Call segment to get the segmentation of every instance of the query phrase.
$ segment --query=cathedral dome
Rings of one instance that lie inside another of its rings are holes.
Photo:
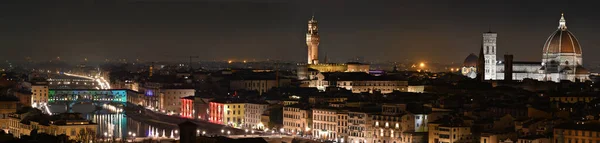
[[[561,16],[561,18],[559,22],[559,26],[557,30],[551,34],[544,45],[543,54],[552,54],[567,53],[582,54],[582,51],[580,45],[575,37],[571,32],[567,30],[566,23],[564,16]]]
[[[468,55],[464,61],[463,66],[464,67],[476,67],[477,65],[478,60],[478,56],[476,56],[476,55],[472,53]]]

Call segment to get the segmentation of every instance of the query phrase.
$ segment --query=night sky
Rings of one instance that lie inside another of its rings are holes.
[[[23,60],[25,56],[36,60],[48,60],[60,56],[63,60],[80,61],[85,57],[93,61],[102,61],[106,58],[121,58],[160,61],[164,60],[183,61],[190,55],[200,56],[200,60],[252,60],[279,59],[305,62],[306,56],[305,36],[307,21],[313,13],[319,22],[321,38],[320,50],[321,60],[325,52],[332,61],[345,61],[356,56],[362,56],[369,61],[424,61],[445,63],[460,62],[470,53],[478,53],[481,41],[481,33],[487,31],[490,26],[492,31],[498,32],[498,57],[507,52],[515,55],[515,60],[528,61],[540,61],[543,44],[549,35],[557,29],[561,11],[565,13],[568,28],[579,40],[584,52],[584,65],[599,64],[600,41],[596,34],[600,32],[600,11],[594,1],[586,0],[426,0],[312,0],[226,0],[83,0],[61,1],[1,0],[0,5],[0,60]]]

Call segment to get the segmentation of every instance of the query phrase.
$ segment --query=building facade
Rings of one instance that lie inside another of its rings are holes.
[[[39,83],[32,83],[31,91],[32,93],[32,101],[31,103],[32,107],[38,107],[44,105],[45,105],[48,103],[49,95],[49,87],[47,83],[43,82]]]
[[[244,122],[243,123],[245,116],[245,109],[246,103],[241,102],[223,101],[211,101],[209,106],[210,110],[210,114],[209,121],[213,123],[225,125],[235,127],[241,127],[241,126]]]
[[[351,111],[349,112],[348,113],[348,134],[347,141],[351,143],[366,143],[372,140],[373,137],[373,133],[371,123],[372,123],[372,119],[369,113],[365,112],[357,111]]]
[[[245,107],[245,114],[243,127],[245,128],[254,129],[260,129],[258,130],[264,129],[264,126],[262,122],[261,121],[261,117],[264,113],[269,108],[269,104],[267,103],[247,103]]]
[[[428,142],[431,143],[438,143],[442,142],[447,143],[470,142],[472,142],[472,138],[471,127],[467,126],[459,125],[437,124],[439,123],[429,123],[428,125],[430,130],[429,131],[429,136]]]
[[[8,132],[9,127],[10,119],[9,115],[16,112],[17,110],[17,103],[19,103],[19,101],[15,98],[11,98],[5,97],[1,99],[0,100],[0,129],[4,130],[4,131]]]
[[[373,76],[366,73],[337,72],[333,72],[329,73],[319,73],[316,80],[311,80],[308,87],[314,87],[320,90],[324,91],[328,87],[337,87],[352,91],[354,93],[360,93],[365,92],[372,93],[376,92],[387,93],[391,93],[394,91],[399,91],[408,92],[408,82],[401,80],[383,76]]]
[[[54,136],[63,134],[68,136],[72,140],[78,140],[77,135],[81,130],[88,130],[92,131],[95,136],[98,126],[98,125],[91,122],[82,118],[74,118],[68,116],[79,116],[75,113],[64,113],[62,114],[52,116],[58,119],[52,119],[48,125],[42,124],[36,121],[30,121],[27,124],[22,122],[21,121],[24,115],[22,114],[12,114],[10,115],[8,124],[9,128],[9,133],[13,134],[13,136],[19,138],[24,135],[30,135],[31,131],[35,129],[39,133],[46,133]]]
[[[231,90],[239,90],[244,89],[242,90],[258,91],[260,95],[261,94],[266,92],[271,89],[277,87],[288,86],[292,83],[290,79],[244,79],[242,80],[233,80],[230,82],[230,86]]]
[[[187,96],[189,97],[184,97],[180,99],[181,104],[180,111],[179,115],[182,117],[186,118],[190,118],[192,119],[196,117],[195,113],[196,113],[195,107],[194,104],[194,99],[196,99],[192,96]]]
[[[338,140],[343,137],[339,135],[338,129],[338,121],[340,121],[340,119],[338,119],[338,114],[340,114],[343,112],[336,109],[326,108],[314,108],[312,109],[313,129],[312,128],[313,133],[312,134],[314,138],[322,140],[335,141],[340,141]]]
[[[567,123],[559,125],[555,127],[554,126],[553,137],[553,142],[556,143],[593,143],[600,142],[600,124],[598,123],[588,123],[580,122],[578,123]]]
[[[180,113],[181,104],[180,99],[184,97],[191,96],[195,95],[195,90],[193,89],[162,89],[160,90],[159,101],[159,110],[168,114],[176,114],[176,115]]]
[[[311,127],[312,123],[312,111],[308,108],[305,106],[298,104],[295,105],[283,106],[283,127],[284,131],[293,134],[305,135],[310,134]]]

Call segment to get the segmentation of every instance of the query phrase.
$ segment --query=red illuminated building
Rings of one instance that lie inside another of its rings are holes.
[[[185,97],[181,98],[181,103],[180,116],[181,116],[185,118],[194,118],[194,116],[195,112],[193,102],[194,104],[194,97],[192,96],[187,96],[189,97]]]
[[[222,103],[214,102],[210,102],[210,105],[209,110],[210,108],[209,115],[209,122],[220,124],[224,123],[223,122],[223,110],[224,104]]]

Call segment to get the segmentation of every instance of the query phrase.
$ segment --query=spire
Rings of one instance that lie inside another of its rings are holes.
[[[559,21],[559,27],[558,28],[562,30],[566,30],[567,29],[566,25],[566,21],[564,17],[564,13],[561,13],[561,19]]]

